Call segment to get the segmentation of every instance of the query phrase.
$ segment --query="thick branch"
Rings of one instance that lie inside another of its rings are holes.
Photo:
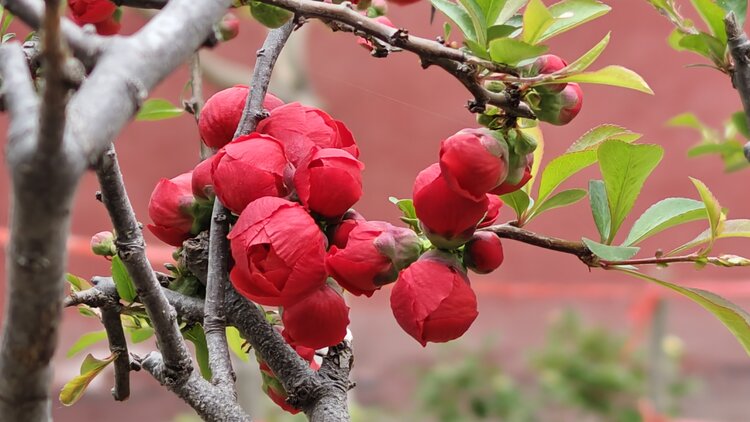
[[[88,33],[68,19],[62,18],[61,31],[66,41],[73,51],[75,57],[82,61],[87,68],[91,68],[107,42],[106,38],[93,34]],[[26,24],[35,30],[39,30],[42,25],[44,10],[44,3],[40,0],[0,0],[0,4]]]
[[[59,149],[62,143],[64,132],[68,90],[65,81],[65,64],[66,58],[60,36],[60,13],[61,9],[59,0],[47,0],[43,19],[41,60],[44,83],[41,106],[39,144],[40,152],[45,154],[53,153]]]
[[[164,365],[171,382],[178,384],[185,381],[192,371],[192,362],[179,328],[175,311],[164,296],[159,282],[145,254],[145,246],[140,225],[137,221],[131,204],[127,196],[114,149],[110,147],[109,151],[101,157],[96,173],[102,190],[102,201],[106,207],[117,235],[116,241],[117,251],[133,282],[140,302],[144,305],[154,328],[159,347],[164,357]]]
[[[733,67],[731,73],[732,81],[733,85],[738,92],[744,109],[747,121],[750,122],[750,42],[743,30],[740,26],[734,13],[730,12],[724,19],[727,35],[728,47],[733,60]],[[746,157],[750,162],[750,143],[745,145],[744,151]]]
[[[59,149],[53,153],[44,153],[37,150],[38,120],[38,104],[24,55],[19,45],[12,43],[0,47],[0,67],[6,104],[12,118],[9,130],[9,140],[6,157],[12,178],[12,186],[10,243],[7,253],[6,278],[7,284],[4,323],[0,353],[0,415],[6,420],[48,420],[50,416],[49,385],[51,378],[50,360],[56,346],[61,315],[61,300],[64,294],[64,274],[67,257],[67,237],[69,230],[72,201],[77,179],[83,170],[83,163],[71,161],[66,151]]]

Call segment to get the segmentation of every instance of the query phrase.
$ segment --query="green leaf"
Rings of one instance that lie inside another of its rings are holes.
[[[281,8],[256,1],[250,1],[250,10],[253,17],[260,23],[269,28],[278,28],[292,18],[293,13]]]
[[[583,24],[599,17],[609,12],[612,8],[595,0],[564,0],[549,7],[549,11],[554,18],[553,22],[546,30],[539,40],[541,42],[577,27]]]
[[[641,134],[636,133],[619,126],[610,124],[603,124],[586,132],[568,148],[567,153],[593,149],[597,148],[602,142],[614,139],[629,143],[633,142],[640,138]]]
[[[193,343],[196,355],[196,360],[198,363],[201,374],[205,380],[211,381],[212,373],[208,361],[209,360],[207,344],[205,334],[203,328],[200,324],[195,324],[188,329],[183,331],[183,335],[185,339]]]
[[[491,58],[487,51],[487,49],[478,43],[468,39],[464,39],[464,43],[474,55],[487,60],[491,60]]]
[[[748,120],[746,115],[744,111],[740,111],[734,113],[731,118],[731,122],[739,133],[746,139],[750,139],[750,129],[748,126]]]
[[[610,65],[599,70],[590,72],[585,72],[560,78],[555,78],[547,83],[573,82],[584,83],[600,84],[626,88],[635,90],[650,94],[654,93],[641,76],[631,70],[621,66],[614,65]]]
[[[635,145],[616,140],[610,140],[601,144],[597,151],[601,172],[605,183],[611,218],[611,230],[605,243],[611,244],[620,227],[632,208],[645,181],[660,161],[663,155],[663,149],[657,145]]]
[[[512,36],[519,28],[514,26],[508,25],[494,25],[488,28],[487,36],[488,42],[499,38],[503,38]]]
[[[571,205],[579,201],[585,197],[588,192],[584,189],[570,189],[557,193],[536,206],[532,217],[526,221],[529,221],[545,212],[553,209]]]
[[[397,206],[402,212],[406,218],[411,218],[416,219],[417,217],[415,209],[413,203],[412,199],[400,199],[393,197],[389,197],[389,201]]]
[[[747,11],[747,0],[717,0],[717,4],[724,9],[727,13],[734,12],[737,18],[740,27],[743,27],[746,19]]]
[[[588,249],[598,257],[607,261],[623,261],[632,258],[641,249],[638,247],[634,247],[612,246],[593,241],[584,237],[582,240]]]
[[[697,179],[691,177],[690,179],[697,189],[702,200],[705,205],[705,209],[710,225],[710,236],[709,245],[706,249],[706,254],[711,248],[714,241],[721,232],[724,218],[721,206],[718,201],[703,182]]]
[[[723,21],[723,19],[727,12],[726,12],[712,0],[691,0],[694,7],[701,17],[711,30],[712,34],[726,46],[727,37]]]
[[[183,114],[184,110],[174,105],[166,99],[149,99],[146,100],[136,116],[135,120],[142,121],[157,121],[177,117]]]
[[[678,44],[682,49],[697,53],[707,58],[718,65],[723,63],[725,61],[724,54],[726,47],[726,43],[706,33],[701,32],[696,34],[682,34],[678,40]]]
[[[655,283],[672,290],[692,300],[710,312],[722,322],[737,339],[748,354],[750,354],[750,315],[745,311],[733,303],[711,292],[699,289],[685,287],[657,279],[635,271],[623,270],[624,272],[636,277]]]
[[[5,14],[4,15],[2,21],[2,25],[0,28],[0,32],[3,36],[7,35],[7,31],[14,18],[14,16],[3,9]]]
[[[560,70],[560,73],[564,74],[584,72],[600,55],[609,43],[611,32],[608,32],[604,38],[586,53],[564,68]]]
[[[591,180],[589,183],[589,193],[590,203],[594,220],[598,231],[600,235],[601,242],[605,242],[609,235],[611,228],[611,219],[609,211],[609,205],[604,182],[600,180]]]
[[[112,275],[119,297],[129,303],[133,301],[137,295],[131,279],[126,269],[119,256],[115,255],[112,259]]]
[[[431,0],[432,5],[455,23],[463,33],[464,37],[476,41],[477,37],[470,17],[466,11],[459,5],[448,0]]]
[[[458,0],[461,5],[465,9],[469,16],[476,35],[476,42],[483,47],[487,47],[487,41],[486,37],[487,29],[486,19],[479,3],[475,0]]]
[[[506,1],[495,20],[494,24],[496,25],[505,24],[514,17],[519,10],[529,1],[527,0],[506,0]]]
[[[717,239],[741,237],[750,237],[750,219],[736,219],[734,220],[728,220],[724,221],[721,232],[717,237]],[[709,242],[711,239],[711,229],[707,229],[692,240],[670,252],[669,255],[673,255],[680,252],[697,247]]]
[[[226,335],[227,341],[229,348],[237,357],[243,361],[248,361],[248,355],[243,348],[245,341],[241,336],[238,330],[234,327],[228,326],[226,329]]]
[[[90,332],[82,335],[71,347],[67,352],[66,355],[67,358],[71,358],[85,349],[97,343],[107,339],[107,334],[105,329],[100,331]]]
[[[60,393],[59,398],[60,402],[66,406],[70,406],[79,400],[92,380],[108,365],[116,359],[117,355],[116,353],[103,360],[99,360],[95,358],[90,354],[86,356],[81,366],[80,375],[76,377],[64,385]]]
[[[517,64],[521,61],[540,56],[546,52],[549,47],[541,45],[531,45],[525,42],[511,38],[493,39],[490,43],[489,50],[491,59],[495,62],[507,64],[512,66]]]
[[[658,202],[647,209],[634,224],[623,246],[630,246],[636,244],[653,235],[667,229],[681,224],[706,218],[705,206],[702,202],[691,199],[683,198],[668,198]]]
[[[551,194],[553,190],[570,177],[596,162],[597,160],[597,154],[595,150],[586,150],[564,154],[553,159],[545,168],[542,174],[537,199],[537,208]]]
[[[520,221],[522,217],[529,207],[531,201],[527,193],[523,189],[519,189],[519,190],[506,194],[500,196],[501,200],[509,206],[515,211],[517,218]]]
[[[66,274],[66,279],[72,287],[73,291],[81,291],[89,289],[93,287],[87,280],[69,273]]]
[[[136,344],[147,340],[152,337],[154,333],[154,329],[149,326],[143,326],[136,328],[131,328],[129,331],[131,338],[132,342]]]
[[[678,127],[685,127],[695,129],[701,131],[705,128],[705,125],[699,120],[695,114],[691,113],[683,113],[674,117],[667,122],[667,126]]]
[[[543,3],[539,0],[530,0],[523,14],[523,32],[522,37],[523,41],[529,44],[535,44],[539,42],[544,34],[555,21],[553,16]]]

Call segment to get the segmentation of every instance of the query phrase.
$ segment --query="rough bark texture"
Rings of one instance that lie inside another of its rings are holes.
[[[746,115],[746,120],[750,121],[750,41],[739,24],[734,13],[729,13],[725,19],[725,25],[729,50],[733,60],[733,68],[731,73],[733,85],[738,92]],[[750,141],[744,147],[745,156],[750,162]]]

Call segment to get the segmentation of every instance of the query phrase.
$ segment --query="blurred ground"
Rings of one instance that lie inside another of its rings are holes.
[[[750,171],[724,175],[718,158],[687,159],[685,150],[697,140],[693,133],[665,127],[664,122],[682,111],[693,111],[709,124],[718,125],[741,106],[727,77],[708,68],[684,68],[698,58],[674,52],[665,44],[670,25],[643,1],[610,1],[613,11],[599,20],[559,37],[552,43],[551,52],[573,60],[612,30],[612,41],[597,65],[622,64],[640,73],[657,93],[654,97],[610,87],[586,86],[583,111],[573,123],[563,128],[544,126],[547,156],[563,152],[580,134],[601,123],[615,123],[644,134],[643,142],[661,144],[666,151],[664,160],[648,182],[634,210],[634,218],[657,200],[670,196],[697,197],[688,176],[703,180],[735,219],[750,216],[746,185]],[[357,207],[368,218],[396,221],[397,213],[387,196],[408,197],[417,172],[437,159],[439,140],[474,122],[464,106],[469,97],[460,84],[438,69],[421,70],[415,56],[403,53],[384,59],[373,59],[347,34],[332,33],[315,21],[305,26],[307,44],[298,57],[310,75],[310,86],[326,111],[349,126],[359,143],[365,165],[365,196]],[[526,349],[541,344],[548,314],[564,305],[572,305],[593,321],[627,330],[627,309],[647,288],[642,282],[588,269],[572,257],[505,242],[506,264],[492,276],[475,277],[480,302],[480,317],[461,342],[478,346],[488,337],[501,338],[496,355],[500,363],[512,371],[524,362]],[[720,323],[696,305],[665,292],[669,303],[668,330],[685,340],[688,373],[702,379],[702,390],[686,403],[684,415],[717,421],[738,422],[750,420],[746,393],[750,388],[750,359]],[[436,346],[422,348],[400,330],[390,314],[387,289],[369,300],[351,299],[356,355],[354,398],[366,405],[397,407],[409,402],[408,388],[414,383],[413,367],[434,357]],[[137,215],[145,221],[149,194],[159,178],[174,176],[196,165],[198,138],[191,116],[156,123],[140,122],[131,124],[116,141],[125,178]],[[186,408],[144,374],[134,374],[132,398],[124,404],[112,402],[109,391],[111,379],[101,376],[78,404],[68,409],[54,402],[56,420],[168,421]],[[108,271],[108,264],[87,254],[87,239],[92,233],[111,228],[103,208],[94,200],[95,178],[88,174],[79,188],[72,230],[80,239],[71,249],[70,271],[85,278]],[[668,280],[711,289],[746,307],[750,307],[750,269],[694,271],[689,265],[658,274]],[[565,238],[594,237],[596,230],[585,202],[547,214],[532,223],[529,229]],[[67,310],[56,361],[55,390],[77,373],[82,356],[66,359],[65,350],[84,332],[101,329],[96,322]],[[429,26],[429,5],[425,2],[410,7],[392,7],[391,20],[415,34],[428,37],[441,34],[441,19]],[[222,56],[251,66],[264,31],[254,22],[245,21],[239,38],[217,49]],[[685,242],[703,229],[702,225],[692,225],[644,244],[644,253]],[[180,70],[151,94],[177,102],[187,78],[187,69]],[[724,241],[717,250],[747,255],[748,242]],[[581,187],[597,173],[594,168],[565,183]],[[130,12],[125,19],[125,32],[135,31],[143,19]],[[8,177],[0,177],[0,198],[8,198]],[[0,208],[0,228],[8,225],[7,205]],[[8,118],[0,114],[0,132],[4,134]],[[163,253],[155,262],[166,262],[168,255]],[[237,364],[247,372],[253,363]],[[507,209],[501,218],[513,218]],[[149,236],[150,246],[160,242]]]

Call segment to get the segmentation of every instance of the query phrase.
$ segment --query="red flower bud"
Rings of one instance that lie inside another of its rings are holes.
[[[97,233],[91,237],[90,244],[92,250],[95,255],[110,257],[116,255],[117,251],[114,242],[114,236],[112,232],[108,231],[104,231]]]
[[[362,37],[357,37],[357,44],[369,51],[373,51],[374,47],[371,42],[371,41],[366,38]],[[385,16],[378,16],[372,19],[377,22],[387,26],[391,28],[396,28],[394,24],[390,20],[390,19]]]
[[[108,0],[68,0],[69,9],[71,13],[73,21],[79,25],[90,24],[88,23],[95,24],[110,19],[115,12],[117,7],[114,3]]]
[[[191,186],[194,197],[201,199],[208,200],[212,199],[215,195],[213,188],[213,183],[211,177],[211,172],[214,161],[218,155],[214,155],[202,161],[195,167],[192,173]]]
[[[232,13],[226,13],[222,19],[219,23],[218,27],[222,42],[223,41],[228,41],[234,38],[239,34],[240,26],[240,22],[238,18]]]
[[[369,297],[382,286],[396,280],[400,270],[407,267],[419,257],[421,250],[421,245],[418,237],[412,230],[394,226],[388,223],[376,221],[369,222],[361,221],[346,226],[349,230],[347,240],[342,244],[332,246],[326,259],[326,267],[329,273],[343,288],[355,295],[365,295]]]
[[[516,191],[524,187],[532,177],[531,173],[533,162],[533,154],[528,154],[528,155],[518,157],[510,171],[507,180],[491,191],[490,194],[497,195],[502,195]]]
[[[328,226],[327,233],[330,244],[339,248],[340,249],[345,247],[349,237],[349,233],[356,227],[358,223],[366,221],[364,217],[354,210],[348,210],[342,217],[341,221],[336,224]]]
[[[503,204],[502,200],[496,195],[492,194],[487,195],[488,200],[488,204],[487,213],[478,226],[478,228],[488,227],[495,223],[499,215],[501,208]]]
[[[439,248],[450,249],[457,247],[469,240],[477,225],[482,219],[487,211],[488,201],[485,195],[480,201],[472,200],[458,194],[449,187],[444,177],[441,177],[440,165],[436,163],[419,173],[415,181],[413,193],[413,201],[416,213],[428,238]]]
[[[164,178],[160,180],[151,195],[148,208],[149,215],[154,224],[148,224],[149,230],[158,238],[164,242],[173,246],[181,246],[183,241],[190,237],[194,220],[191,211],[194,201],[191,188],[192,173],[188,172],[171,179]]]
[[[230,278],[237,291],[251,300],[263,305],[274,306],[286,306],[292,304],[318,289],[325,284],[326,274],[324,262],[325,256],[325,238],[313,219],[300,205],[280,198],[272,197],[263,197],[252,202],[243,211],[228,236],[235,265],[231,271]]]
[[[249,87],[242,85],[237,85],[218,92],[207,100],[201,112],[198,123],[200,135],[206,145],[212,148],[218,149],[229,143],[233,138],[242,116],[249,92]],[[267,94],[263,102],[263,107],[269,111],[283,105],[282,101],[271,94]]]
[[[95,23],[94,24],[96,31],[100,35],[113,35],[117,34],[120,30],[121,26],[120,22],[113,17],[111,17],[103,21]]]
[[[446,342],[460,337],[471,325],[478,315],[476,297],[470,286],[467,275],[451,255],[434,251],[425,254],[401,273],[391,293],[391,307],[396,320],[403,330],[424,346],[429,342]]]
[[[352,134],[343,123],[332,118],[326,113],[316,108],[307,107],[297,103],[290,103],[272,110],[269,117],[261,121],[256,128],[257,132],[271,135],[283,143],[288,158],[296,167],[312,151],[314,146],[322,148],[338,148],[346,151],[356,158],[360,155]]]
[[[325,217],[337,217],[343,214],[360,199],[362,192],[362,184],[361,175],[364,165],[350,154],[344,150],[333,148],[320,149],[315,147],[314,152],[302,161],[297,168],[294,178],[294,184],[301,203],[308,209]]]
[[[398,4],[396,5],[403,6],[408,5],[419,2],[421,0],[388,0],[389,3]]]
[[[547,54],[539,57],[529,66],[529,75],[534,76],[554,73],[566,67],[568,64],[564,59],[552,54]],[[553,93],[561,92],[567,85],[567,83],[543,85],[535,87],[537,90],[541,90]]]
[[[502,264],[504,257],[502,245],[500,239],[496,234],[489,232],[477,232],[468,243],[464,246],[464,253],[463,262],[466,267],[479,274],[487,274],[495,270]]]
[[[347,334],[347,327],[349,323],[349,308],[341,295],[325,284],[319,289],[296,302],[283,308],[282,319],[286,333],[293,343],[314,349],[318,349],[335,345],[341,342]]]
[[[441,171],[449,187],[462,196],[477,201],[481,201],[485,194],[504,181],[508,173],[508,147],[504,140],[498,140],[488,130],[478,129],[464,129],[441,142],[440,155],[440,165]]]
[[[285,183],[285,173],[290,170],[281,142],[272,137],[254,132],[236,139],[228,144],[217,153],[212,165],[211,176],[216,194],[223,204],[235,214],[239,214],[251,202],[261,197],[270,196],[282,197],[290,193]]]
[[[582,109],[583,93],[579,85],[575,83],[568,83],[566,87],[558,93],[547,93],[540,91],[540,100],[538,106],[534,110],[538,119],[556,125],[565,125],[574,119]]]

